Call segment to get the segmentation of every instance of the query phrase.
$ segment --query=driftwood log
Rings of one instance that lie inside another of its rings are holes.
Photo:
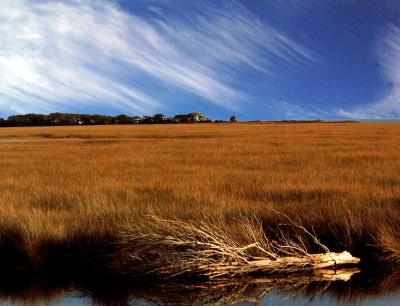
[[[237,237],[222,226],[223,222],[204,220],[193,224],[178,220],[163,219],[153,215],[144,224],[127,229],[123,234],[122,239],[128,259],[128,267],[135,269],[134,273],[142,273],[148,276],[167,278],[172,277],[184,277],[188,275],[196,275],[211,278],[246,275],[255,273],[269,275],[296,273],[307,273],[311,275],[316,275],[318,269],[323,275],[329,269],[334,272],[339,268],[345,266],[353,266],[358,264],[361,260],[352,256],[349,252],[333,253],[312,234],[303,227],[293,224],[299,232],[298,238],[289,238],[282,234],[280,238],[273,240],[266,236],[261,223],[257,218],[244,218],[239,221],[242,237]],[[314,242],[324,253],[310,254],[303,241],[305,237]],[[245,241],[243,237],[247,237]]]
[[[331,268],[334,270],[344,266],[352,266],[357,265],[360,261],[360,259],[352,256],[349,252],[345,251],[344,252],[338,253],[330,252],[318,254],[308,254],[304,259],[304,256],[299,257],[294,256],[290,256],[278,258],[272,261],[268,259],[261,260],[251,261],[247,264],[253,265],[255,270],[258,268],[262,271],[265,267],[269,267],[271,264],[275,264],[291,266],[297,266],[301,265],[305,263],[305,259],[312,268],[317,269],[324,269]]]

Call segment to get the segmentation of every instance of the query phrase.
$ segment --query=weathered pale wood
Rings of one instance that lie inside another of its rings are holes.
[[[176,220],[163,219],[150,215],[150,221],[145,226],[130,229],[124,239],[131,258],[135,261],[140,260],[144,262],[144,267],[153,273],[167,277],[174,277],[181,276],[187,273],[204,275],[211,279],[230,276],[257,273],[266,275],[281,274],[315,274],[316,270],[329,269],[335,271],[340,267],[357,265],[361,260],[354,257],[348,252],[336,253],[332,252],[304,227],[294,224],[296,230],[301,231],[315,243],[325,253],[315,254],[309,254],[300,237],[292,239],[283,236],[278,240],[267,239],[261,222],[257,219],[249,219],[245,218],[240,222],[244,232],[251,239],[248,243],[244,243],[229,232],[208,220],[194,224]]]
[[[345,251],[341,253],[336,253],[330,252],[332,253],[319,254],[309,255],[313,257],[315,257],[314,258],[316,262],[315,267],[316,269],[320,269],[330,267],[336,268],[345,265],[355,265],[359,263],[360,259],[352,256],[349,252]]]
[[[300,257],[289,256],[287,257],[281,257],[274,260],[264,259],[266,260],[260,260],[250,261],[246,263],[247,269],[253,271],[257,271],[270,270],[276,267],[293,267],[293,271],[296,271],[296,266],[298,270],[302,270],[300,267],[311,269],[327,271],[327,268],[332,268],[329,270],[333,271],[343,266],[353,266],[357,265],[360,261],[360,259],[352,256],[349,252],[345,251],[341,253],[328,252],[330,253],[310,254],[306,256]],[[223,268],[225,269],[229,266],[225,266]]]

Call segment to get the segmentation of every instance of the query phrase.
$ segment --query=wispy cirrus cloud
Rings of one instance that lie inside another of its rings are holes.
[[[0,106],[5,113],[48,112],[94,105],[139,113],[146,113],[168,107],[157,93],[157,84],[164,84],[198,96],[220,106],[233,109],[245,100],[246,94],[237,89],[238,77],[243,69],[250,69],[272,75],[279,73],[279,64],[289,65],[317,61],[317,55],[274,28],[261,22],[240,4],[223,8],[210,4],[189,11],[189,15],[168,12],[168,5],[148,7],[146,17],[134,11],[128,11],[114,2],[99,0],[62,0],[54,1],[2,0],[0,6]]]
[[[319,119],[332,119],[332,112],[333,111],[319,108],[313,105],[304,105],[292,103],[286,101],[282,101],[275,107],[281,110],[280,119],[284,118],[287,119],[301,120],[302,119],[309,120],[314,119],[312,120]]]
[[[376,50],[377,58],[380,64],[384,78],[390,84],[391,88],[390,92],[382,99],[374,103],[357,107],[351,110],[339,110],[338,112],[339,116],[360,119],[391,119],[400,118],[400,26],[391,25],[387,27],[383,33]]]

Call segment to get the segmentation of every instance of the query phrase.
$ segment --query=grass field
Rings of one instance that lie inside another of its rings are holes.
[[[60,259],[51,260],[52,255],[84,254],[89,262],[91,252],[101,254],[114,248],[112,243],[121,228],[140,222],[150,212],[161,216],[194,222],[206,215],[219,216],[227,230],[240,236],[240,229],[235,222],[236,216],[256,214],[261,220],[266,234],[273,235],[275,226],[284,219],[273,211],[279,211],[312,232],[333,251],[347,250],[363,259],[380,260],[392,265],[400,262],[400,123],[333,123],[271,124],[256,123],[250,124],[141,125],[131,126],[95,126],[23,128],[0,128],[0,233],[0,257],[14,258],[16,265],[33,268],[52,262],[55,266]]]

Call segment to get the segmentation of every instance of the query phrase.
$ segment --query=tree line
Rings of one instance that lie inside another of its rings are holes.
[[[163,114],[156,114],[152,116],[135,116],[121,115],[115,116],[83,114],[63,113],[52,113],[47,115],[41,114],[35,114],[15,115],[11,116],[6,119],[0,117],[0,126],[6,127],[29,126],[54,126],[77,125],[102,125],[125,124],[168,124],[191,123],[227,122],[223,120],[211,120],[203,114],[199,112],[193,112],[186,114],[178,114],[170,117]],[[231,122],[237,122],[236,117],[232,116],[230,119]]]

